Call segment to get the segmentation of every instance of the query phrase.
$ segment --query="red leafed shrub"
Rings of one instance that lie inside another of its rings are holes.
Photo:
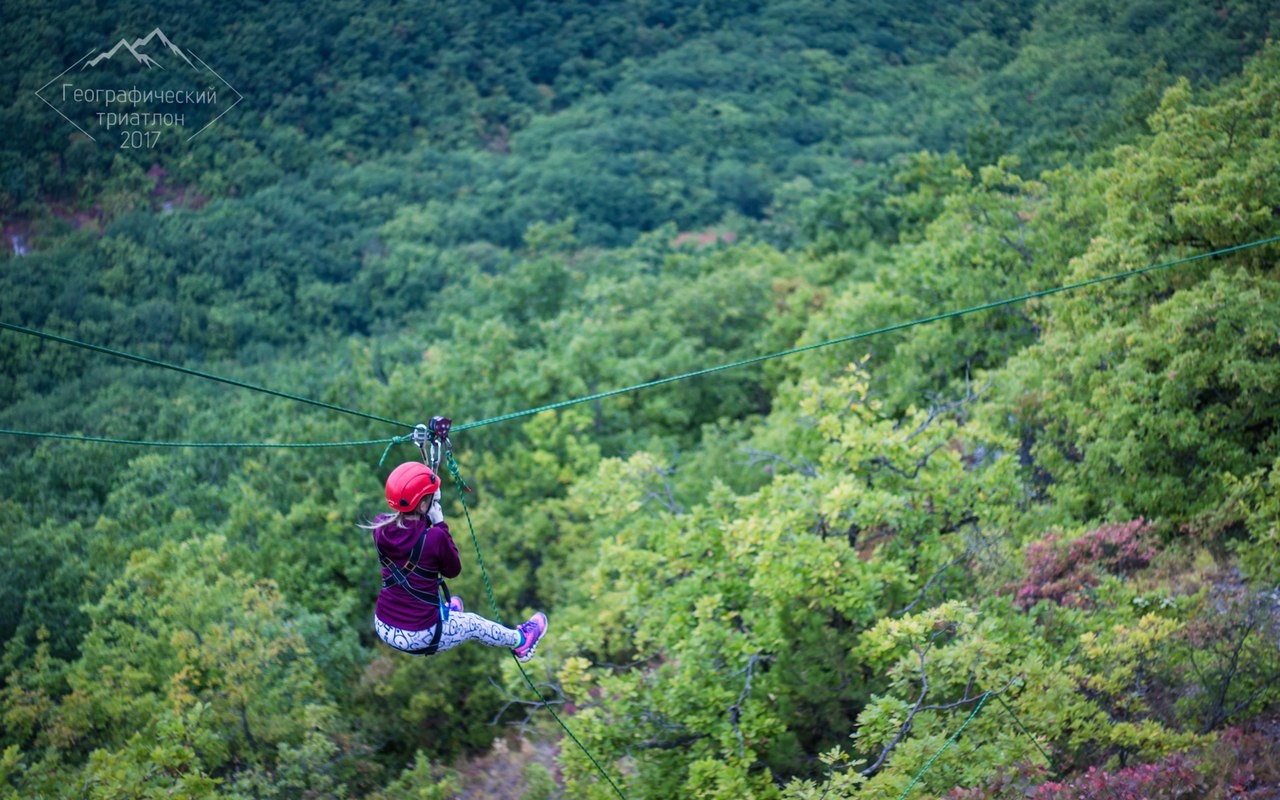
[[[1246,728],[1230,728],[1223,731],[1216,745],[1206,756],[1206,773],[1215,777],[1216,785],[1210,787],[1209,797],[1231,800],[1276,800],[1280,793],[1280,720],[1272,717],[1257,720]]]
[[[1029,795],[1030,800],[1178,800],[1200,796],[1204,788],[1203,780],[1190,760],[1183,754],[1174,754],[1154,763],[1124,768],[1112,773],[1091,768],[1084,774],[1064,782],[1045,782]]]
[[[1045,781],[1046,769],[1041,765],[1026,763],[997,775],[980,787],[954,789],[945,796],[948,800],[1277,800],[1280,796],[1280,717],[1274,714],[1256,719],[1242,728],[1227,728],[1207,749],[1190,753],[1175,753],[1153,763],[1106,772],[1095,767],[1058,781]]]
[[[1124,768],[1111,773],[1091,767],[1087,772],[1059,781],[1044,781],[1044,768],[1023,767],[1011,775],[1003,775],[982,787],[965,789],[955,789],[946,795],[947,800],[1189,800],[1205,797],[1205,784],[1194,763],[1184,754],[1174,754],[1154,763]]]
[[[1087,607],[1089,600],[1089,589],[1099,584],[1102,573],[1121,575],[1130,573],[1147,565],[1156,552],[1147,539],[1152,527],[1143,519],[1139,518],[1130,522],[1105,525],[1087,533],[1063,547],[1056,534],[1049,534],[1044,540],[1030,544],[1026,552],[1027,577],[1023,582],[1008,587],[1013,591],[1015,603],[1025,611],[1041,600],[1049,600],[1064,606]]]

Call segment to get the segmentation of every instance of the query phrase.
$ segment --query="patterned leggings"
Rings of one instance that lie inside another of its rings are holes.
[[[515,648],[520,642],[520,632],[473,613],[452,611],[448,615],[448,619],[443,622],[437,652],[442,652],[469,640],[475,640],[493,647]],[[403,630],[386,624],[375,616],[374,620],[377,633],[380,639],[393,648],[404,651],[412,651],[428,646],[434,636],[434,628],[418,631]]]

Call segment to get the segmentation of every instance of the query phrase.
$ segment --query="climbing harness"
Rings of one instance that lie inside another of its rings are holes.
[[[441,636],[443,623],[447,621],[449,615],[451,595],[446,583],[438,571],[425,568],[419,565],[428,530],[424,530],[412,549],[405,564],[400,566],[393,560],[378,546],[375,533],[374,542],[381,564],[390,574],[382,580],[382,589],[398,586],[415,599],[426,604],[435,605],[439,611],[439,620],[436,625],[430,642],[426,647],[404,651],[416,655],[431,655],[437,651]],[[413,586],[409,579],[409,575],[416,575],[436,582],[437,588],[436,594],[430,594]]]

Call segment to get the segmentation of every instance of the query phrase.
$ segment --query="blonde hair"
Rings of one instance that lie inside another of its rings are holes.
[[[405,528],[405,520],[409,518],[420,518],[426,515],[418,510],[423,507],[423,501],[420,501],[419,506],[408,512],[394,510],[382,513],[365,523],[357,523],[358,527],[369,530],[376,530],[394,522],[397,528]]]
[[[385,512],[364,523],[357,523],[358,527],[368,530],[376,530],[387,526],[394,523],[397,528],[405,528],[405,520],[410,514],[396,511]]]

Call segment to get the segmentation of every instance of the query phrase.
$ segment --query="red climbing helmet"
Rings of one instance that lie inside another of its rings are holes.
[[[436,473],[425,464],[417,462],[406,462],[395,468],[388,477],[386,483],[386,496],[390,507],[395,511],[408,513],[414,511],[423,498],[434,493],[440,488],[441,482]]]

